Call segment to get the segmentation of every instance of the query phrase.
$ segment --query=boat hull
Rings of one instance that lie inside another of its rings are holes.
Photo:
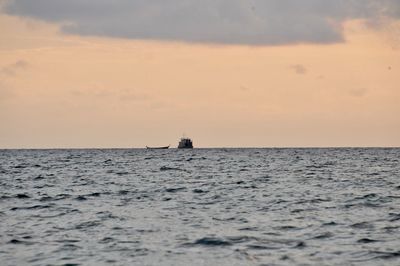
[[[170,146],[156,147],[150,147],[146,146],[146,149],[156,150],[163,149],[169,149]]]

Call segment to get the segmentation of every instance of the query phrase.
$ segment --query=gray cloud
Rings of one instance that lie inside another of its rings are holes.
[[[14,76],[18,70],[25,69],[29,66],[28,62],[23,60],[22,60],[21,60],[16,61],[16,62],[5,66],[0,69],[0,73],[4,75],[10,76]]]
[[[75,97],[80,98],[84,97],[89,98],[104,99],[108,100],[112,98],[116,99],[122,102],[144,102],[153,100],[150,95],[142,93],[137,90],[129,89],[101,89],[89,88],[87,89],[73,90],[69,91],[69,94]]]
[[[32,17],[48,21],[62,23],[63,32],[76,34],[141,39],[169,40],[176,41],[208,43],[219,43],[257,45],[274,45],[300,43],[333,43],[343,41],[343,34],[340,24],[349,19],[365,19],[371,25],[378,25],[379,18],[400,18],[400,0],[240,0],[113,0],[9,0],[3,11],[9,14]]]
[[[294,70],[297,74],[301,75],[305,75],[307,72],[307,68],[303,65],[299,64],[295,64],[297,65],[293,65],[289,67]]]
[[[368,94],[368,89],[366,88],[355,88],[357,89],[353,89],[349,90],[349,94],[354,97],[363,97]]]

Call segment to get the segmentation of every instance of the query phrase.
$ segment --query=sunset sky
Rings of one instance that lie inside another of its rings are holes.
[[[195,147],[320,147],[343,146],[400,146],[400,0],[301,0],[97,0],[0,0],[0,148],[123,148],[165,145],[176,146],[183,133],[193,138]]]

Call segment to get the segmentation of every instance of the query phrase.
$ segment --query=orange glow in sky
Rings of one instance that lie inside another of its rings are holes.
[[[193,138],[196,147],[255,147],[400,146],[400,60],[399,23],[394,21],[386,28],[367,27],[357,19],[344,23],[345,41],[329,44],[288,44],[276,45],[214,44],[83,36],[61,32],[59,24],[10,15],[2,14],[0,19],[0,148],[24,148],[137,147],[167,145],[175,146],[183,133]]]

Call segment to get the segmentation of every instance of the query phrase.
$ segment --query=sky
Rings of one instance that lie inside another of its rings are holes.
[[[0,148],[137,148],[168,145],[175,147],[183,133],[191,137],[197,147],[400,147],[400,0],[301,0],[114,0],[0,0]]]

